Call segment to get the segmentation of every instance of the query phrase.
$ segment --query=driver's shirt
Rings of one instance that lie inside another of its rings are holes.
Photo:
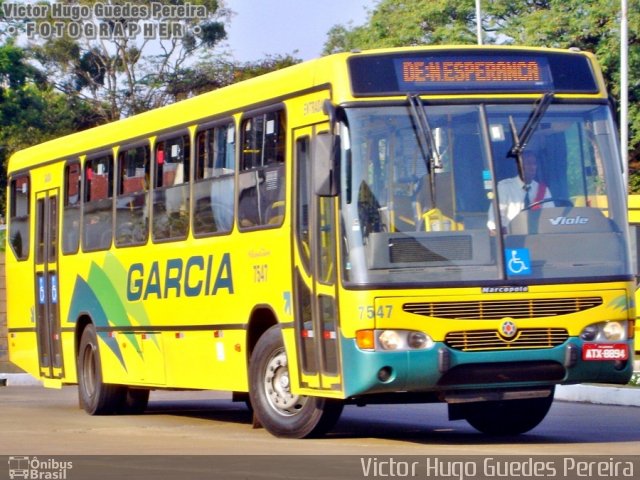
[[[501,218],[503,227],[506,227],[509,223],[525,206],[525,196],[527,192],[524,182],[518,176],[505,179],[499,182],[497,191]],[[538,190],[541,185],[533,179],[529,185],[529,194],[530,204],[543,199],[552,198],[549,189],[545,187],[544,195],[540,198]],[[493,206],[490,206],[488,213],[487,227],[491,230],[496,230],[495,218]],[[541,203],[539,207],[553,207],[553,202]]]

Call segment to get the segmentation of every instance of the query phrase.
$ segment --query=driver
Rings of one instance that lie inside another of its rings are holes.
[[[546,185],[541,181],[534,180],[538,168],[538,164],[536,154],[529,150],[522,153],[523,171],[523,180],[519,175],[499,181],[497,190],[502,226],[506,227],[513,218],[521,211],[526,208],[537,209],[544,207],[550,207],[554,206],[553,202],[549,201],[544,202],[552,197]],[[489,207],[487,227],[494,233],[496,229],[493,207]]]

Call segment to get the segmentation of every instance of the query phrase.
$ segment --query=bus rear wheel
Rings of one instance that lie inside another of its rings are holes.
[[[278,437],[293,438],[303,438],[323,435],[335,425],[342,411],[343,405],[341,401],[315,397],[294,395],[291,391],[287,358],[280,329],[274,325],[259,340],[251,356],[249,372],[250,378],[250,397],[256,418],[269,432]]]
[[[470,425],[482,433],[501,436],[522,434],[531,430],[541,423],[547,414],[553,402],[554,392],[553,389],[548,397],[502,401],[486,402],[468,405],[465,417]]]
[[[78,352],[77,363],[78,386],[80,405],[90,415],[105,415],[117,413],[124,403],[127,391],[125,387],[117,385],[105,384],[102,378],[102,372],[95,327],[91,324],[84,329],[81,338]]]
[[[146,410],[149,400],[150,390],[145,388],[133,388],[127,387],[123,398],[122,403],[117,410],[117,413],[132,415],[142,414]]]

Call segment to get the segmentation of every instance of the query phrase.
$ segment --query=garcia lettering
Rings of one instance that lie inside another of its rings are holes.
[[[127,278],[127,299],[132,302],[151,298],[162,299],[181,296],[192,297],[203,295],[215,295],[221,290],[225,290],[230,294],[234,293],[230,253],[224,253],[217,262],[213,254],[207,257],[195,256],[186,259],[178,258],[169,259],[162,264],[156,260],[147,268],[143,263],[134,263],[129,268]]]

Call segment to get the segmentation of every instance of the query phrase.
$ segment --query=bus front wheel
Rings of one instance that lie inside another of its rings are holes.
[[[529,431],[536,427],[546,416],[553,402],[554,392],[553,389],[548,397],[502,401],[486,402],[468,405],[465,417],[470,425],[480,432],[491,435],[518,435]]]
[[[259,340],[251,356],[249,371],[250,379],[250,397],[256,418],[269,432],[278,437],[293,438],[301,438],[319,436],[325,433],[335,425],[342,411],[343,405],[341,401],[322,398],[296,395],[291,392],[288,363],[281,332],[277,325],[269,329]]]
[[[90,324],[83,330],[78,351],[77,364],[78,386],[80,405],[90,415],[106,415],[116,413],[124,402],[127,388],[117,385],[112,385],[103,383],[96,331],[94,325]]]

